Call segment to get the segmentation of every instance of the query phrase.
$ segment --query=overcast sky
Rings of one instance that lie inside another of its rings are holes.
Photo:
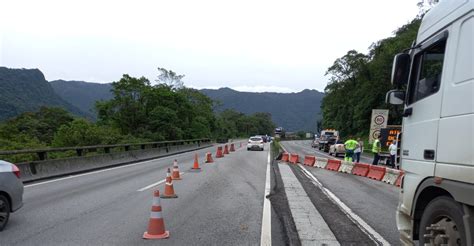
[[[229,87],[243,91],[260,91],[295,92],[308,88],[323,91],[328,79],[323,75],[336,58],[343,56],[348,50],[353,49],[366,53],[371,43],[392,35],[395,29],[407,23],[418,14],[417,1],[401,0],[317,1],[313,0],[271,1],[250,0],[228,1],[223,0],[111,1],[61,1],[39,0],[27,1],[16,0],[12,1],[1,1],[0,30],[0,65],[15,68],[39,68],[49,81],[59,79],[107,83],[119,80],[124,72],[133,76],[144,76],[154,81],[158,74],[156,67],[163,67],[185,75],[184,81],[186,86],[197,88],[210,88]]]

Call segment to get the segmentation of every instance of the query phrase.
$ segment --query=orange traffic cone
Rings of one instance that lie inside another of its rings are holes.
[[[228,145],[225,145],[224,148],[224,152],[223,153],[224,155],[229,154]]]
[[[235,147],[233,143],[230,145],[230,152],[235,152]]]
[[[195,154],[194,164],[192,168],[191,167],[191,171],[200,171],[201,167],[200,169],[198,159],[198,154]]]
[[[174,160],[173,165],[172,180],[180,180],[183,178],[181,178],[179,169],[177,164],[177,160]]]
[[[162,208],[160,202],[160,197],[159,190],[155,190],[157,191],[154,191],[154,195],[149,222],[147,231],[143,234],[143,238],[146,239],[164,239],[169,237],[169,231],[165,230],[164,220],[162,216]]]
[[[206,163],[213,163],[212,155],[211,152],[207,152],[206,155]]]
[[[168,170],[165,185],[165,189],[164,194],[161,195],[161,198],[176,198],[179,197],[175,194],[174,189],[172,182],[172,180],[170,172],[170,168],[168,168]]]
[[[223,153],[222,152],[222,148],[220,145],[218,148],[217,146],[216,157],[216,158],[220,158],[224,157]]]

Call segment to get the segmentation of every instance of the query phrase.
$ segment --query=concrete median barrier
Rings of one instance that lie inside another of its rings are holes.
[[[112,153],[100,154],[92,156],[85,156],[62,159],[55,159],[40,161],[36,161],[25,163],[18,163],[17,166],[19,167],[21,174],[21,178],[23,182],[29,182],[37,180],[55,177],[83,172],[108,167],[116,166],[141,161],[149,160],[174,154],[181,153],[211,146],[211,143],[203,143],[199,144],[192,143],[188,144],[146,149],[134,150]]]
[[[382,178],[382,182],[383,182],[394,185],[397,179],[400,175],[400,171],[395,169],[387,168],[386,167],[386,171],[384,177]]]
[[[325,169],[323,168],[327,168],[326,167],[328,160],[329,159],[323,158],[317,158],[315,165],[315,167],[321,168]]]
[[[295,153],[291,153],[290,156],[289,162],[292,164],[295,164],[299,163],[299,155]]]
[[[339,172],[346,173],[352,174],[351,173],[354,166],[354,162],[342,161],[339,169]]]
[[[304,161],[304,165],[309,166],[314,166],[315,162],[316,162],[316,158],[315,156],[305,155]]]
[[[381,181],[385,174],[387,168],[374,165],[370,165],[369,173],[368,173],[366,177],[376,180]]]
[[[370,167],[370,165],[368,164],[360,163],[356,163],[353,168],[352,170],[352,174],[355,175],[359,176],[366,177],[369,171]]]
[[[339,169],[341,165],[341,161],[336,159],[329,159],[327,163],[326,168],[327,170],[336,171],[336,173]]]
[[[401,182],[403,177],[405,174],[405,172],[404,171],[400,171],[400,173],[395,183],[395,185],[399,187],[401,186]]]

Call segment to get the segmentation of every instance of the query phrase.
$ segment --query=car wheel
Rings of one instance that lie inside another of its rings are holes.
[[[250,151],[249,147],[248,149],[247,147],[247,151]]]
[[[11,208],[9,201],[5,196],[0,194],[0,231],[2,231],[5,227],[9,219]]]
[[[465,226],[463,220],[464,213],[462,206],[451,198],[450,197],[442,196],[435,199],[428,204],[421,218],[419,230],[419,245],[467,245],[465,231]]]

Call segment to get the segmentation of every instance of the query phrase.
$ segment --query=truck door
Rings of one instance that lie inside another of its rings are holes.
[[[421,176],[433,176],[436,153],[438,130],[441,111],[442,93],[439,92],[443,80],[442,75],[447,39],[447,32],[443,32],[430,40],[426,41],[420,48],[414,51],[411,70],[403,121],[404,127],[404,136],[402,156],[403,156],[402,167],[408,173],[415,173]]]

